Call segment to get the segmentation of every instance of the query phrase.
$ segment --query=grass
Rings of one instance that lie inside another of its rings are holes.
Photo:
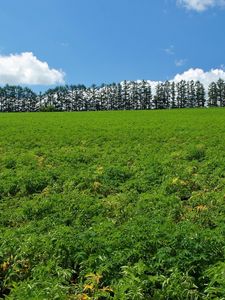
[[[225,109],[187,109],[183,110],[63,113],[38,113],[0,114],[0,298],[20,300],[67,299],[225,299],[225,293],[225,155]]]

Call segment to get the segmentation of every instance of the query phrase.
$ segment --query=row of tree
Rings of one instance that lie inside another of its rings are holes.
[[[220,79],[216,82],[212,82],[208,88],[207,93],[202,83],[198,81],[187,81],[183,80],[177,83],[168,81],[159,83],[153,86],[149,81],[144,80],[140,81],[124,81],[118,84],[114,84],[86,87],[83,85],[73,85],[59,86],[53,89],[49,89],[45,93],[36,94],[31,89],[18,86],[11,86],[7,85],[0,89],[0,112],[7,112],[46,111],[81,111],[104,110],[139,110],[154,109],[177,108],[188,108],[212,106],[225,106],[225,81]]]

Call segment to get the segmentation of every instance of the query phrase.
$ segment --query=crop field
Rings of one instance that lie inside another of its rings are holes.
[[[160,299],[225,299],[225,108],[175,110],[56,113],[40,113],[0,114],[0,298],[13,300],[72,299],[115,299],[119,300]]]

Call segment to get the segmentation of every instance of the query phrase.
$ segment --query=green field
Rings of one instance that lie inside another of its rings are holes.
[[[225,299],[225,109],[183,109],[178,110],[64,113],[38,113],[0,114],[0,298],[20,300],[65,299],[138,299]]]

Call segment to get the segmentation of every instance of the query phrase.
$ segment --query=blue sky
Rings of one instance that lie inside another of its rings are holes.
[[[225,62],[225,41],[223,31],[225,27],[225,9],[224,0],[81,0],[8,0],[1,1],[0,18],[0,84],[11,83],[28,84],[49,87],[53,84],[74,84],[83,83],[87,85],[116,82],[126,79],[130,80],[145,79],[158,81],[159,80],[173,79],[178,74],[184,74],[196,77],[196,67],[202,76],[211,76],[212,69],[225,78],[224,68]]]

